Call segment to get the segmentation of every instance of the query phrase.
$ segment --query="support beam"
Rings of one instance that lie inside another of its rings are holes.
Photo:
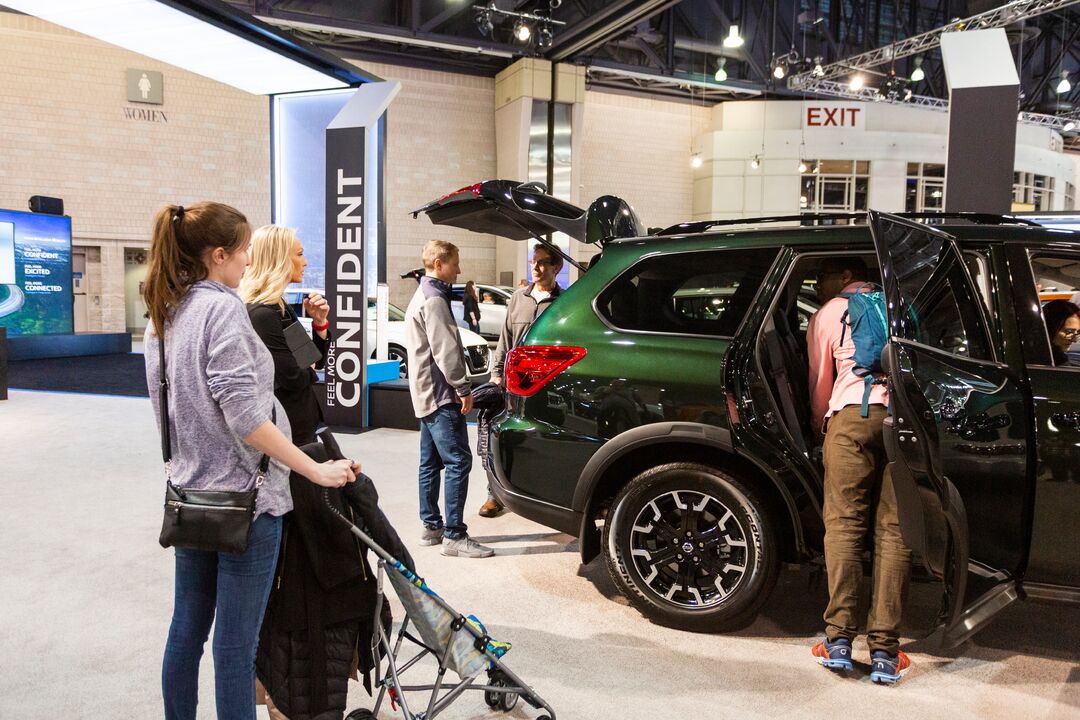
[[[1076,4],[1079,0],[1015,0],[995,9],[955,22],[951,22],[933,30],[824,66],[823,73],[816,78],[809,73],[801,73],[790,77],[788,86],[812,91],[814,81],[820,79],[829,80],[850,73],[854,70],[865,69],[888,63],[900,58],[924,53],[938,46],[942,35],[948,32],[959,32],[967,30],[979,30],[1003,27]]]
[[[547,58],[554,62],[561,62],[592,49],[608,41],[636,25],[678,4],[682,0],[622,0],[595,14],[591,19],[570,27],[564,32],[556,36],[555,44],[547,54]]]

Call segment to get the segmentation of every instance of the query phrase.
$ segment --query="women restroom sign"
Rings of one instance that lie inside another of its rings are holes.
[[[865,109],[861,104],[839,103],[820,103],[806,106],[803,118],[803,129],[819,129],[824,128],[858,130],[865,130]]]

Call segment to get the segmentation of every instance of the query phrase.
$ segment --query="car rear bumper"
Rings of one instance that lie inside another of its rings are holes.
[[[581,529],[582,513],[526,495],[515,489],[509,482],[501,461],[502,455],[500,451],[498,425],[493,423],[489,436],[488,449],[485,465],[490,491],[500,504],[525,518],[576,537]]]

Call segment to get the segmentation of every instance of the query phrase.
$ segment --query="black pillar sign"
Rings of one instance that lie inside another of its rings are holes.
[[[330,307],[329,317],[331,341],[326,360],[326,424],[359,428],[364,426],[366,412],[365,393],[367,368],[366,339],[367,304],[364,279],[365,236],[364,213],[366,127],[354,127],[326,130],[326,187],[325,226],[326,298]]]

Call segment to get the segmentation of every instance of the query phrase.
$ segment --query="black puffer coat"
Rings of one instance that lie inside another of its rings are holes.
[[[367,548],[326,508],[321,488],[295,473],[290,478],[294,509],[284,517],[282,548],[277,571],[263,623],[257,655],[257,675],[278,709],[291,720],[339,720],[345,712],[349,675],[355,651],[359,669],[370,693],[369,671],[374,667],[377,639],[374,613],[377,597],[376,576],[367,558]],[[335,507],[397,559],[413,570],[413,560],[378,505],[378,496],[371,478],[361,474],[354,483],[328,493]],[[326,450],[318,443],[301,448],[319,462],[326,460]],[[384,603],[384,625],[389,625],[389,607]]]

